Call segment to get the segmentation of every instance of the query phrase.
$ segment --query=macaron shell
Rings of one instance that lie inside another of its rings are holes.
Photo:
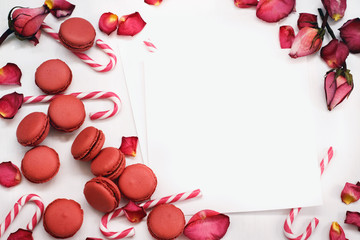
[[[103,146],[105,141],[105,137],[102,131],[97,129],[97,128],[91,126],[84,129],[78,134],[73,143],[71,148],[71,152],[74,158],[78,160],[87,161],[89,161],[96,157],[101,150]]]
[[[58,238],[67,238],[72,236],[81,228],[83,220],[83,211],[81,208],[80,204],[73,200],[65,199],[57,199],[49,204],[45,210],[43,220],[43,225],[46,231],[52,236]]]
[[[17,128],[16,134],[18,142],[22,145],[25,146],[35,146],[39,144],[45,139],[49,132],[50,125],[49,124],[49,119],[46,114],[45,114],[41,112],[33,112],[26,116],[19,124]]]
[[[101,176],[106,177],[112,180],[116,179],[122,173],[125,168],[125,156],[119,149],[112,147],[109,147],[102,149],[95,159],[92,161],[91,166],[91,172],[96,176]]]
[[[171,204],[163,204],[159,205],[152,210],[148,216],[147,221],[148,229],[151,235],[155,238],[159,240],[167,240],[174,239],[182,233],[185,226],[185,218],[183,212],[178,208]]]

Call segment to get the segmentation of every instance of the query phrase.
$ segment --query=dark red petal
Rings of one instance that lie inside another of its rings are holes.
[[[286,17],[292,12],[295,7],[295,0],[260,0],[258,4],[257,3],[256,15],[258,18],[263,20],[267,22],[277,22],[282,19]]]
[[[350,52],[353,53],[360,53],[360,18],[356,18],[349,20],[339,29],[340,31],[340,35],[342,39],[346,44],[348,47]]]
[[[0,163],[0,184],[3,186],[8,188],[11,187],[18,185],[21,181],[21,174],[19,169],[17,166],[10,162],[4,162]]]
[[[22,73],[20,69],[16,64],[12,63],[7,63],[4,67],[0,69],[0,85],[17,85],[21,86],[21,82],[20,81],[22,74]]]
[[[23,101],[23,94],[19,94],[15,92],[13,92],[13,93],[5,95],[4,96],[0,98],[0,117],[7,119],[10,119],[14,117],[18,110],[19,109],[21,108]]]
[[[342,228],[337,222],[333,222],[330,229],[329,234],[330,240],[347,240],[345,236],[345,234]]]
[[[326,10],[331,18],[336,21],[340,20],[344,16],[347,5],[346,2],[348,0],[322,0],[322,2]]]
[[[33,240],[32,233],[31,231],[23,229],[19,229],[15,232],[10,234],[7,240]]]
[[[347,211],[346,214],[346,218],[344,222],[348,224],[351,224],[357,226],[359,231],[360,231],[360,214],[359,212],[355,212]]]
[[[117,34],[120,35],[133,36],[137,34],[145,27],[146,23],[141,17],[139,13],[137,12],[134,13],[129,15],[121,16],[119,24]]]
[[[331,72],[326,75],[324,83],[325,92],[328,109],[330,108],[330,104],[334,97],[336,89],[335,74],[335,72]]]
[[[338,39],[333,39],[325,46],[321,49],[320,53],[321,57],[327,64],[330,68],[338,68],[342,67],[345,62],[345,61],[349,54],[349,50],[347,46],[347,45],[342,42],[337,40]]]
[[[75,7],[75,5],[74,5],[69,2],[65,0],[46,0],[45,3],[45,4],[50,10],[51,14],[57,18],[59,18],[69,16],[71,15]]]
[[[235,7],[236,6],[240,8],[249,8],[255,6],[257,6],[258,2],[258,0],[234,0]]]
[[[306,13],[300,13],[297,23],[298,28],[299,30],[305,27],[307,27],[318,28],[317,17],[317,15]]]
[[[109,35],[114,31],[117,29],[118,23],[118,17],[117,15],[110,12],[108,12],[102,14],[99,20],[99,28],[100,30],[108,35]]]
[[[354,185],[356,184],[349,183],[347,182],[344,187],[341,193],[341,197],[342,201],[346,204],[349,204],[358,201],[360,198],[360,186]]]
[[[226,233],[230,223],[229,217],[227,215],[221,214],[215,211],[209,210],[202,210],[194,215],[187,224],[184,229],[184,235],[192,240],[217,240],[222,238]]]
[[[150,5],[154,5],[157,6],[161,4],[162,2],[162,0],[144,0],[144,2]]]
[[[135,223],[139,222],[147,215],[143,207],[138,206],[137,204],[132,201],[129,201],[129,202],[123,209],[125,213],[125,215],[129,221]]]
[[[120,148],[119,148],[121,152],[128,156],[132,156],[134,157],[136,156],[136,152],[138,140],[138,137],[134,136],[129,136],[131,137],[122,137],[122,142]]]
[[[280,46],[282,49],[291,48],[293,42],[295,37],[295,33],[293,28],[292,27],[287,25],[288,26],[281,26],[279,30],[279,34]]]

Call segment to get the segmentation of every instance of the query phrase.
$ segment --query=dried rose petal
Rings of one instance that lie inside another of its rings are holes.
[[[10,234],[7,240],[33,240],[32,232],[28,230],[23,229],[19,229],[15,232]]]
[[[48,8],[50,10],[51,14],[57,18],[59,18],[66,17],[71,15],[75,7],[75,5],[74,5],[69,2],[65,0],[45,0],[45,4]]]
[[[299,30],[305,27],[307,27],[318,28],[317,17],[317,15],[306,13],[300,13],[297,23],[298,28]]]
[[[34,37],[28,40],[31,42],[32,42],[35,47],[39,42],[39,41],[41,34],[41,30],[39,30],[34,36]]]
[[[267,22],[277,22],[282,19],[288,16],[293,10],[295,6],[295,0],[260,0],[258,4],[257,5],[256,11],[256,15],[258,18]]]
[[[217,240],[222,238],[226,233],[230,223],[229,217],[227,215],[221,214],[215,211],[211,210],[202,210],[194,215],[187,224],[184,229],[184,235],[192,240]]]
[[[110,12],[108,12],[102,14],[99,20],[99,28],[100,30],[108,35],[109,35],[117,29],[118,21],[118,17],[117,15]]]
[[[346,0],[322,0],[322,2],[326,10],[331,18],[336,21],[340,20],[344,16],[346,8],[347,7]]]
[[[360,18],[354,18],[356,19],[349,20],[339,29],[340,31],[340,35],[342,39],[346,44],[348,47],[350,52],[353,53],[360,53]]]
[[[360,198],[360,186],[350,183],[347,182],[344,187],[341,193],[341,198],[343,203],[348,204],[358,201]]]
[[[320,53],[321,57],[327,64],[330,68],[338,68],[342,67],[345,62],[345,61],[349,54],[349,50],[347,46],[347,45],[342,42],[337,40],[338,39],[333,39],[325,46],[321,49]]]
[[[255,6],[257,6],[258,2],[258,0],[234,0],[235,7],[236,6],[240,8],[249,8]]]
[[[146,23],[141,17],[139,13],[137,12],[136,12],[129,15],[122,16],[120,19],[119,25],[118,27],[117,34],[120,35],[133,36],[137,34],[145,27]]]
[[[7,63],[4,67],[0,68],[0,85],[17,85],[21,86],[21,82],[20,81],[22,74],[21,70],[20,69],[16,64],[12,63]]]
[[[286,25],[287,26],[281,26],[279,30],[279,34],[280,46],[282,49],[291,48],[293,42],[295,37],[294,29],[290,26]]]
[[[344,222],[344,223],[351,224],[357,226],[359,231],[360,231],[360,214],[359,212],[355,212],[347,211],[346,214],[346,218]]]
[[[150,5],[154,5],[157,6],[161,4],[162,2],[162,0],[144,0],[144,2]]]
[[[19,168],[15,165],[9,161],[10,162],[4,162],[0,163],[0,184],[3,186],[8,188],[11,187],[18,185],[21,181],[21,174]]]
[[[329,233],[330,240],[347,240],[345,236],[345,234],[341,226],[336,222],[332,222],[332,224]]]
[[[138,140],[138,137],[134,136],[129,136],[131,137],[122,137],[122,142],[120,148],[119,148],[121,152],[128,156],[132,156],[134,157],[136,156],[136,152]]]
[[[136,223],[139,222],[147,215],[143,207],[138,206],[137,204],[132,201],[129,201],[127,205],[123,207],[123,209],[127,218],[130,222]]]
[[[13,93],[5,95],[4,96],[0,98],[0,117],[4,118],[5,119],[12,119],[20,108],[21,108],[23,101],[23,94],[19,94],[15,92],[13,92]]]
[[[294,58],[306,56],[312,54],[316,52],[320,49],[325,31],[322,29],[317,29],[309,27],[304,27],[299,31],[297,35],[296,35],[289,54],[291,56],[290,57]]]

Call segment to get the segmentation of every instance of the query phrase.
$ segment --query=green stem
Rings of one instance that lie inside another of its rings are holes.
[[[11,34],[13,33],[13,30],[9,29],[8,29],[1,35],[0,40],[0,46],[6,38]]]
[[[323,22],[322,24],[322,28],[326,27],[326,28],[328,32],[332,38],[333,39],[338,39],[335,36],[334,32],[333,31],[327,22],[327,19],[329,15],[327,11],[325,17],[321,8],[318,8],[318,11]]]

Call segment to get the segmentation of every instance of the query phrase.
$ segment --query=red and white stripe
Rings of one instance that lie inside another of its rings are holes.
[[[125,215],[122,207],[119,207],[112,212],[105,214],[102,218],[100,222],[100,230],[104,236],[110,239],[120,239],[135,236],[135,230],[133,227],[120,231],[115,232],[108,229],[108,223],[114,218]],[[166,203],[172,203],[185,200],[194,198],[202,196],[200,189],[196,189],[196,190],[189,192],[180,193],[175,195],[168,196],[158,199],[148,201],[140,204],[139,206],[144,208],[144,210]]]
[[[44,211],[44,205],[42,200],[38,195],[34,194],[29,194],[21,197],[15,204],[13,208],[8,214],[5,219],[5,221],[1,224],[0,225],[0,236],[1,238],[4,234],[4,233],[8,228],[14,220],[25,204],[29,202],[34,202],[36,205],[36,211],[30,222],[28,223],[27,228],[29,231],[33,231],[33,230],[41,219]]]
[[[117,62],[117,58],[112,48],[101,40],[99,39],[97,40],[96,41],[96,46],[98,47],[109,56],[110,60],[108,64],[104,65],[100,64],[96,62],[86,54],[81,52],[72,52],[77,56],[81,59],[81,60],[87,64],[96,71],[101,72],[105,72],[109,71],[114,68]],[[57,32],[56,32],[49,26],[45,23],[42,23],[42,30],[57,41],[60,42],[60,40]]]
[[[308,225],[306,229],[302,234],[298,235],[294,234],[292,228],[293,223],[301,208],[293,208],[295,209],[291,209],[289,214],[284,224],[284,235],[290,240],[306,240],[310,237],[312,233],[316,228],[319,222],[318,218],[313,218]],[[330,162],[333,156],[333,149],[334,148],[330,147],[327,153],[324,157],[320,163],[320,174],[322,175],[326,168]]]
[[[113,103],[113,108],[109,110],[101,111],[93,113],[90,113],[90,118],[91,120],[102,119],[106,119],[114,116],[120,111],[121,107],[121,100],[118,95],[113,92],[94,91],[92,92],[79,92],[67,94],[49,95],[30,96],[24,97],[24,102],[22,102],[27,104],[36,103],[44,103],[49,102],[59,96],[64,95],[70,95],[74,96],[79,99],[84,100],[91,99],[89,100],[104,99],[108,99],[112,101]]]
[[[143,42],[145,45],[146,49],[150,52],[154,52],[158,49],[156,47],[152,42],[148,41],[143,41]]]

